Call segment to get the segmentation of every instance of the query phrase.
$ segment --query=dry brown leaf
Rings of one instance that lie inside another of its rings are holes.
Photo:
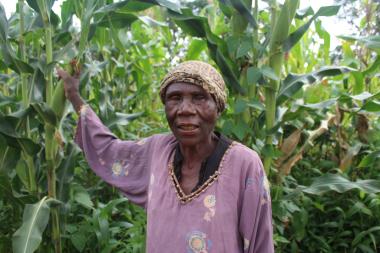
[[[296,129],[295,131],[284,140],[280,148],[281,152],[282,152],[282,156],[278,158],[275,162],[276,167],[280,167],[285,160],[289,158],[289,156],[293,153],[297,146],[300,140],[302,129]]]
[[[353,158],[359,153],[360,149],[363,146],[360,144],[358,144],[354,146],[349,148],[347,152],[341,161],[339,167],[342,172],[343,172],[348,168],[351,166]]]
[[[64,148],[64,145],[62,137],[59,131],[57,130],[56,130],[54,135],[54,139],[57,141],[58,145],[62,148]]]
[[[282,174],[287,175],[289,174],[292,168],[298,161],[302,159],[303,155],[303,150],[300,152],[299,152],[289,159],[281,166],[280,170]]]
[[[357,117],[357,122],[355,127],[358,133],[359,139],[361,141],[364,143],[368,143],[368,131],[369,127],[368,118],[363,114],[358,114]]]

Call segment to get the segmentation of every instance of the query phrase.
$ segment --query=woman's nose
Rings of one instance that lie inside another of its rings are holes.
[[[183,98],[179,106],[178,113],[185,114],[191,114],[195,113],[195,106],[191,99],[187,98]]]

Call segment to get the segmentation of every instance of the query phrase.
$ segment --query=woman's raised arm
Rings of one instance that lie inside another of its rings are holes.
[[[150,179],[151,156],[154,138],[150,138],[140,141],[126,141],[118,139],[102,122],[92,109],[84,102],[79,93],[79,80],[78,75],[72,76],[62,69],[57,69],[57,73],[64,83],[65,96],[72,104],[79,116],[75,137],[75,141],[83,151],[86,159],[92,170],[107,183],[120,189],[123,194],[127,196],[130,201],[144,207],[147,205],[148,184]]]
[[[79,73],[76,75],[72,76],[62,69],[57,69],[57,73],[59,77],[63,80],[65,93],[66,98],[71,102],[76,112],[79,114],[80,112],[81,107],[85,104],[84,100],[81,97],[79,91]]]

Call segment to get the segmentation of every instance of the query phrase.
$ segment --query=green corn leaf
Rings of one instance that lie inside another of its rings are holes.
[[[362,111],[371,112],[380,112],[380,101],[371,100],[371,101],[366,102],[361,108],[360,110]]]
[[[360,168],[364,167],[368,167],[374,164],[375,164],[376,159],[380,158],[380,150],[376,150],[378,151],[374,151],[364,157],[361,161],[358,166]]]
[[[31,106],[37,113],[40,117],[42,119],[42,123],[46,123],[56,126],[58,122],[57,116],[56,116],[54,111],[45,103],[32,103]],[[64,106],[63,104],[62,106]]]
[[[313,17],[309,19],[309,21],[304,24],[291,34],[288,37],[284,42],[283,45],[283,49],[284,51],[288,51],[299,41],[309,28],[312,22],[317,18],[321,16],[332,16],[337,14],[341,6],[337,5],[332,5],[334,6],[327,6],[321,7]]]
[[[96,7],[96,2],[93,0],[86,0],[85,3],[85,7],[82,14],[81,19],[81,35],[79,41],[79,52],[78,57],[79,59],[82,55],[89,39],[90,26],[90,22]]]
[[[341,67],[330,66],[326,66],[316,71],[306,74],[301,75],[295,74],[290,74],[286,77],[281,86],[277,98],[277,104],[279,105],[286,101],[287,99],[292,97],[295,93],[301,89],[303,85],[307,84],[311,84],[325,77],[335,76],[346,73],[351,71],[355,71],[355,69],[343,66]]]
[[[95,11],[94,14],[106,14],[112,12],[120,11],[125,12],[137,12],[145,10],[155,5],[159,5],[166,8],[178,13],[181,13],[181,7],[178,3],[177,1],[165,0],[125,0],[127,1],[122,1],[114,3],[109,4],[102,7]]]
[[[124,28],[130,26],[133,22],[137,20],[138,18],[136,15],[128,13],[121,13],[113,12],[115,13],[110,13],[102,18],[97,24],[98,26],[105,27],[109,27],[111,24],[113,28]]]
[[[250,7],[247,7],[245,3],[241,0],[226,0],[222,1],[220,0],[221,3],[225,5],[230,5],[250,23],[254,29],[257,29],[258,25],[257,26],[257,22],[255,19],[252,15],[250,9]]]
[[[180,26],[182,30],[192,36],[202,38],[207,40],[207,44],[211,58],[215,61],[219,68],[226,82],[227,86],[231,86],[231,88],[240,93],[245,93],[244,89],[241,87],[237,77],[238,70],[236,68],[236,64],[229,58],[227,44],[220,38],[212,33],[207,18],[194,15],[190,9],[182,9],[182,14],[170,11],[168,13],[170,18],[172,18],[177,25]]]
[[[256,84],[262,76],[262,71],[258,68],[253,67],[249,67],[247,70],[247,81],[249,85],[256,85]]]
[[[236,56],[234,57],[239,58],[246,55],[249,51],[251,51],[253,46],[252,39],[248,37],[246,38],[244,38],[240,43],[237,49]]]
[[[273,29],[273,33],[271,35],[270,43],[270,47],[272,52],[276,52],[278,50],[278,46],[283,44],[286,39],[288,35],[289,29],[291,24],[291,20],[289,14],[289,10],[288,1],[285,1],[284,5],[282,6],[279,14],[276,20],[276,22]]]
[[[67,55],[71,52],[73,52],[74,55],[75,53],[75,40],[72,40],[63,47],[53,53],[53,61],[54,63],[53,67],[55,67],[57,62],[61,60],[66,57],[67,58],[71,59],[73,57],[67,57]]]
[[[6,18],[5,11],[3,6],[0,2],[0,41],[3,45],[7,39],[8,29],[8,22]]]
[[[378,234],[380,230],[380,226],[374,226],[367,230],[361,232],[357,235],[355,237],[353,241],[352,242],[352,246],[354,246],[361,242],[362,239],[366,236],[374,232]]]
[[[314,12],[311,6],[307,7],[306,8],[297,10],[296,13],[295,18],[298,19],[302,19],[308,16],[314,15]]]
[[[147,3],[142,9],[138,1],[134,1],[126,0],[127,1],[122,1],[114,3],[109,4],[102,7],[95,11],[94,14],[104,14],[116,11],[122,8],[128,4],[130,4],[133,6],[139,5],[137,6],[141,8],[133,9],[130,11],[139,11],[143,10],[152,6],[152,4]],[[134,2],[136,3],[131,3]]]
[[[378,35],[374,36],[363,37],[359,36],[338,36],[338,38],[349,41],[357,41],[360,43],[364,44],[364,46],[377,52],[378,53],[380,53],[380,36]]]
[[[351,96],[346,94],[342,94],[341,96],[334,98],[329,99],[318,103],[310,104],[305,104],[301,106],[304,107],[314,109],[325,109],[330,107],[336,103],[338,101],[345,103],[351,103],[352,100],[357,100],[361,101],[368,100],[362,108],[368,107],[368,111],[376,112],[378,109],[378,103],[372,100],[376,98],[377,94],[372,94],[367,92],[363,92],[363,93],[356,95]]]
[[[4,96],[0,91],[0,107],[8,105],[16,102],[16,100],[12,97]]]
[[[186,56],[186,60],[194,60],[198,59],[200,55],[207,47],[206,41],[198,39],[193,39],[190,44],[188,48]]]
[[[319,103],[309,104],[301,105],[304,107],[314,109],[323,109],[328,108],[335,104],[337,100],[337,98],[332,98],[334,99],[329,99],[321,102]]]
[[[131,114],[128,114],[116,112],[116,113],[104,121],[104,124],[111,128],[117,125],[126,125],[130,123],[132,121],[142,116],[143,114],[143,112],[139,112]]]
[[[265,66],[261,68],[261,72],[263,76],[265,76],[270,79],[278,81],[280,80],[278,76],[276,74],[273,69],[268,66]]]
[[[43,9],[46,8],[46,10],[51,10],[53,5],[54,5],[55,0],[45,0],[42,2],[44,5],[39,6],[38,1],[39,0],[26,0],[26,1],[30,7],[38,13],[41,13],[41,11],[39,7],[43,8]]]
[[[15,168],[18,161],[21,153],[19,150],[8,145],[7,142],[6,138],[4,137],[0,134],[0,171],[6,172],[9,168]],[[0,196],[2,196],[1,192]]]
[[[155,20],[148,16],[140,16],[137,18],[143,22],[143,23],[152,27],[166,27],[169,25],[166,23]]]
[[[232,8],[228,2],[228,0],[219,0],[219,6],[221,10],[226,17],[231,18],[231,15],[232,17],[234,11],[233,10],[233,6]]]
[[[41,147],[30,139],[21,136],[15,131],[17,122],[15,118],[11,116],[0,116],[0,134],[6,141],[8,145],[17,149],[21,149],[28,154],[32,156],[36,154],[40,151]]]
[[[57,177],[58,181],[57,188],[57,199],[58,199],[64,202],[68,200],[68,193],[67,189],[69,188],[69,184],[72,180],[74,175],[74,169],[76,165],[77,161],[77,155],[79,151],[77,147],[71,143],[67,146],[66,152],[64,153],[68,154],[65,157],[57,170]]]
[[[1,43],[1,51],[3,55],[3,58],[8,67],[12,69],[17,73],[19,74],[24,73],[33,73],[34,69],[28,64],[19,59],[16,55],[16,54],[11,47],[8,42],[8,41],[3,42],[5,43]]]
[[[178,3],[178,1],[168,0],[155,0],[160,6],[165,7],[170,10],[182,14],[181,7]]]
[[[4,170],[0,170],[0,195],[2,199],[6,199],[12,197],[13,195],[13,193],[11,183],[9,180],[8,174],[7,176],[3,171]],[[1,142],[1,135],[0,137],[0,144],[4,144],[2,143]],[[7,146],[3,146],[0,148],[5,147]],[[1,155],[0,158],[2,158]]]
[[[377,71],[380,67],[380,55],[377,55],[376,59],[375,60],[372,64],[372,65],[367,68],[367,69],[362,72],[362,73],[364,76],[368,76],[379,72]]]
[[[365,214],[369,216],[373,216],[373,214],[371,210],[363,203],[359,201],[358,201],[345,213],[346,217],[350,217],[357,213],[360,213]]]
[[[29,176],[31,176],[33,175],[29,175],[28,173],[28,169],[26,164],[24,160],[20,159],[22,160],[19,160],[16,166],[16,172],[19,178],[27,189],[28,189],[29,183]]]
[[[301,187],[303,192],[316,195],[320,195],[329,191],[333,191],[341,193],[355,189],[358,189],[364,192],[369,193],[380,193],[380,180],[371,180],[373,179],[365,180],[358,180],[354,182],[347,179],[340,175],[334,174],[326,174],[322,176],[317,178],[316,178],[310,186],[306,187]]]
[[[72,184],[73,198],[76,202],[89,209],[93,207],[93,203],[88,192],[87,191],[83,186],[75,184]]]
[[[22,225],[13,235],[12,244],[14,253],[31,253],[35,251],[38,247],[42,240],[42,235],[48,223],[50,210],[47,204],[47,197],[45,197],[37,203],[32,205],[31,204],[27,204],[24,210],[23,221]]]
[[[88,238],[87,234],[81,231],[79,231],[74,233],[73,233],[70,238],[72,243],[73,243],[74,247],[80,252],[82,252],[85,246],[88,239]]]

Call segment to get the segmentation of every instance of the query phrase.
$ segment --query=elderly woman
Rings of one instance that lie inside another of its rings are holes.
[[[268,183],[260,159],[256,153],[245,146],[229,139],[214,130],[217,119],[224,110],[226,102],[226,88],[221,75],[209,64],[197,61],[188,61],[177,66],[166,75],[161,84],[160,95],[165,108],[166,117],[172,133],[155,135],[139,141],[123,141],[114,136],[101,122],[89,106],[84,103],[78,92],[78,80],[61,70],[57,72],[65,83],[66,95],[80,116],[75,139],[83,151],[90,166],[98,176],[121,191],[129,200],[145,208],[147,212],[147,252],[167,253],[237,253],[241,252],[260,253],[268,253],[273,252],[271,208]]]

